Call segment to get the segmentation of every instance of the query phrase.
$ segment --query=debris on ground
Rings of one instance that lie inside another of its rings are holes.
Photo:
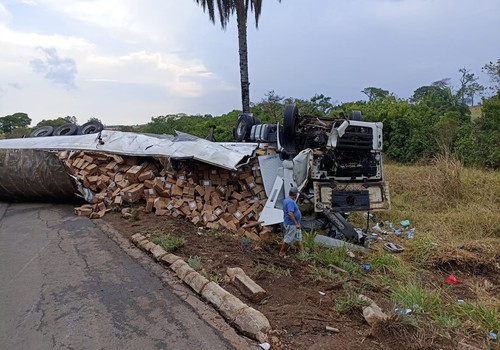
[[[383,247],[384,249],[384,250],[395,253],[400,253],[404,251],[405,250],[404,247],[401,246],[391,242],[387,242],[389,243],[385,243]]]
[[[363,316],[367,323],[371,326],[375,325],[378,322],[387,320],[388,316],[382,310],[373,300],[366,296],[361,294],[357,297],[361,300],[365,301],[370,304],[370,305],[363,308]]]
[[[463,283],[463,282],[457,279],[454,274],[451,274],[445,279],[445,283],[452,284],[459,284]]]

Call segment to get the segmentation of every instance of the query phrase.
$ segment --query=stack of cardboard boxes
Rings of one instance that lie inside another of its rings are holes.
[[[270,228],[260,226],[259,217],[267,199],[258,162],[255,156],[249,164],[235,171],[231,171],[192,160],[178,161],[173,165],[166,159],[158,159],[86,152],[71,152],[65,151],[57,153],[69,172],[78,179],[83,186],[95,192],[93,203],[75,209],[75,214],[97,218],[102,217],[111,207],[145,202],[145,212],[160,215],[168,215],[185,218],[197,226],[213,229],[225,229],[255,239],[266,237],[272,232]],[[259,150],[258,155],[270,154],[274,150]]]

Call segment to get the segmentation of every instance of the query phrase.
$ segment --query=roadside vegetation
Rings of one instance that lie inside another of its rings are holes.
[[[450,337],[484,339],[492,332],[498,334],[500,327],[500,287],[499,283],[500,267],[500,175],[495,171],[463,167],[456,161],[438,158],[432,164],[411,166],[392,164],[386,165],[386,174],[391,187],[392,210],[376,214],[376,220],[397,222],[407,218],[416,229],[414,239],[409,239],[393,234],[381,235],[384,241],[372,245],[374,252],[352,258],[346,248],[327,249],[313,245],[314,232],[305,234],[306,253],[296,255],[297,260],[309,264],[310,274],[316,278],[343,282],[344,295],[335,301],[334,310],[343,313],[359,312],[367,304],[358,295],[377,291],[379,299],[388,300],[392,306],[388,311],[396,317],[399,323],[405,324],[416,332],[433,324],[441,336]],[[381,248],[385,240],[396,242],[406,248],[405,252],[398,254],[388,253]],[[444,283],[444,279],[451,273],[456,273],[463,282],[459,287]],[[350,218],[357,227],[366,227],[366,219],[359,213],[354,213]],[[367,264],[370,270],[363,269]]]

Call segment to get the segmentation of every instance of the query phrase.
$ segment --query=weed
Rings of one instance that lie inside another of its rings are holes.
[[[461,326],[461,322],[459,318],[455,315],[447,312],[442,312],[434,317],[433,318],[436,323],[437,323],[453,329],[457,329]]]
[[[500,310],[497,308],[489,307],[476,303],[466,302],[460,305],[456,308],[457,312],[464,321],[470,320],[477,324],[481,326],[486,330],[496,332],[500,331]]]
[[[369,263],[372,269],[376,272],[388,273],[392,273],[398,280],[407,281],[411,279],[413,275],[410,267],[400,258],[396,256],[390,254],[383,251],[379,251],[376,255],[372,257]]]
[[[113,213],[120,212],[121,212],[121,210],[120,206],[116,205],[112,205],[110,206],[109,206],[107,210],[110,212],[115,212]]]
[[[161,236],[153,236],[152,238],[152,242],[161,246],[164,250],[168,252],[172,252],[179,248],[183,246],[186,240],[182,237],[173,236],[169,235],[163,235]]]
[[[461,173],[463,168],[462,164],[455,158],[445,154],[436,156],[433,160],[434,171],[429,175],[429,188],[437,199],[441,200],[443,204],[454,205],[460,200],[463,194],[461,177]]]
[[[259,302],[260,305],[265,305],[270,301],[268,300],[272,297],[271,296],[267,296],[265,297],[261,300]]]
[[[336,279],[337,275],[332,269],[314,265],[310,265],[310,267],[312,274],[315,278],[316,280],[327,279]]]
[[[345,247],[340,247],[338,248],[329,249],[325,248],[321,248],[317,251],[312,254],[312,258],[317,262],[325,266],[334,265],[343,269],[349,272],[355,272],[359,270],[357,266],[351,259],[348,254],[348,249]]]
[[[313,251],[316,246],[316,242],[315,244],[314,240],[317,234],[316,230],[311,230],[309,231],[303,231],[302,237],[303,239],[303,244],[306,251]]]
[[[138,220],[140,211],[138,211],[140,210],[136,207],[133,208],[132,207],[127,216],[127,219],[130,221],[136,221]]]
[[[223,279],[222,275],[216,272],[212,271],[211,271],[207,273],[206,272],[205,277],[210,281],[219,284]]]
[[[411,282],[406,284],[399,284],[393,287],[390,293],[391,299],[398,305],[403,307],[412,309],[413,313],[426,313],[432,315],[441,315],[445,309],[445,306],[443,300],[443,290],[436,288],[432,289],[428,289]]]
[[[192,268],[197,271],[200,270],[201,266],[201,258],[198,256],[190,256],[188,259],[188,265]]]
[[[310,254],[309,254],[305,251],[300,251],[297,255],[297,259],[302,262],[310,260],[311,258]]]
[[[258,264],[255,268],[255,275],[259,275],[263,272],[267,272],[274,275],[289,276],[291,276],[291,272],[290,269],[286,269],[272,264],[270,265],[264,265]]]
[[[347,294],[337,298],[334,306],[334,310],[343,313],[350,313],[357,312],[361,310],[365,307],[370,305],[370,302],[359,297],[359,294],[354,291],[349,291]]]
[[[432,262],[436,257],[439,253],[439,246],[437,240],[429,234],[420,234],[416,235],[414,239],[408,242],[408,246],[411,248],[409,253],[411,260],[415,262],[423,265],[427,265],[432,264]]]

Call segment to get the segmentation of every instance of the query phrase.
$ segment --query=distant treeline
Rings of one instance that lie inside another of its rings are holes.
[[[500,169],[500,92],[490,98],[483,98],[481,107],[475,107],[476,113],[472,114],[468,106],[458,101],[449,88],[443,89],[433,87],[419,98],[399,99],[389,93],[372,97],[368,102],[362,101],[332,105],[329,98],[319,94],[308,100],[280,97],[270,91],[261,102],[253,104],[251,110],[254,115],[266,123],[282,123],[284,108],[287,103],[297,103],[300,114],[334,117],[348,116],[352,110],[360,110],[365,121],[384,122],[384,153],[392,160],[403,163],[411,163],[427,160],[438,154],[454,155],[465,164]],[[204,138],[208,137],[210,125],[216,125],[214,134],[216,141],[232,141],[232,130],[236,125],[239,112],[236,110],[221,116],[191,116],[181,114],[153,117],[150,122],[141,128],[140,132],[174,134],[176,130],[192,134]]]

